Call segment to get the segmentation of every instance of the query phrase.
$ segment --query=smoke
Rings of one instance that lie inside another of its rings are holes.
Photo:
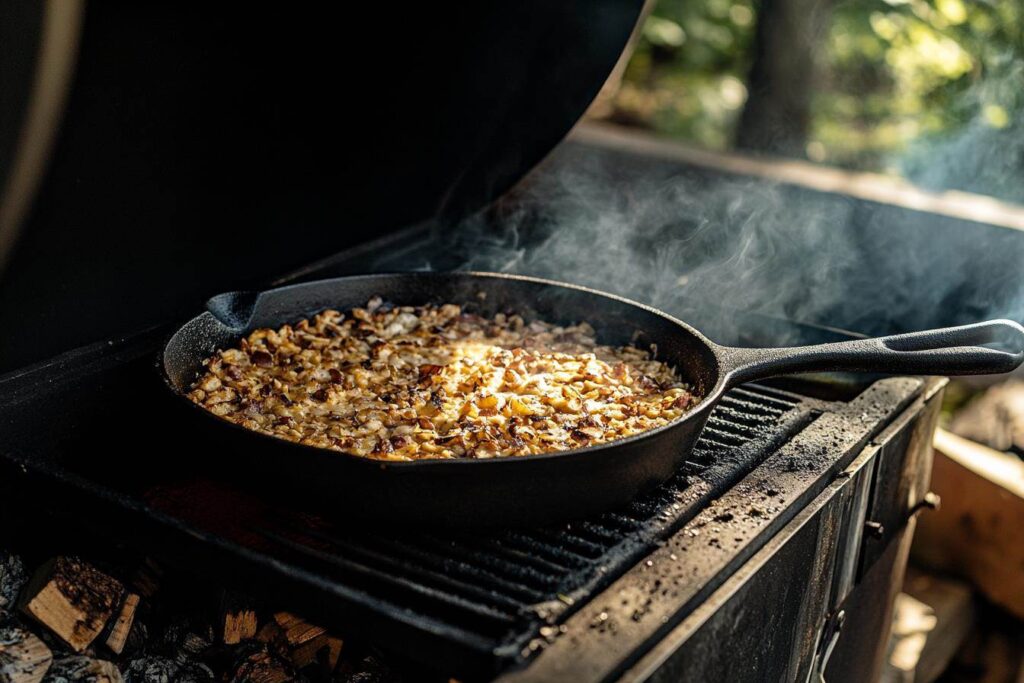
[[[956,221],[740,176],[695,172],[570,143],[563,146],[494,210],[446,231],[446,250],[459,268],[529,274],[590,286],[640,300],[715,331],[724,344],[741,337],[739,312],[756,312],[774,317],[879,334],[968,322],[990,317],[1024,318],[1024,303],[1016,270],[1024,263],[1024,235],[1008,229],[978,226],[975,232]]]
[[[825,224],[838,219],[822,206],[811,221],[794,221],[780,188],[741,180],[719,179],[714,181],[680,178],[651,169],[616,170],[613,158],[584,158],[578,159],[555,158],[532,178],[523,195],[515,198],[519,208],[499,217],[497,236],[490,225],[464,226],[459,237],[470,245],[466,267],[540,275],[612,291],[675,312],[705,306],[712,291],[723,307],[794,313],[785,291],[827,285],[825,273],[817,268],[788,269],[784,264],[800,259],[802,251],[820,246]]]
[[[697,168],[588,144],[566,142],[492,210],[441,230],[447,262],[413,265],[529,274],[586,285],[642,301],[717,332],[725,344],[742,337],[740,312],[756,312],[772,317],[877,334],[960,324],[999,316],[1024,321],[1024,232],[745,176]],[[1024,204],[1024,121],[1012,118],[1024,109],[1024,64],[1009,58],[1000,70],[979,81],[958,103],[965,124],[944,137],[922,140],[888,164],[918,185],[938,192],[956,188]],[[992,110],[991,102],[1003,102],[1006,109]]]
[[[1024,204],[1024,61],[1011,52],[1005,52],[993,61],[990,70],[955,102],[954,109],[966,119],[965,124],[939,136],[927,136],[916,142],[892,164],[903,175],[918,186],[938,191],[956,190],[976,193],[1019,205]],[[952,271],[945,287],[961,297],[950,297],[948,304],[969,312],[976,317],[1003,317],[1024,321],[1024,232],[1002,231],[967,225],[960,228],[953,237],[933,241],[924,247],[936,260],[956,262],[958,267]],[[928,217],[918,215],[907,218],[911,228],[926,222]]]
[[[912,145],[909,150],[890,164],[919,186],[942,190],[952,188],[991,196],[1017,203],[1024,203],[1024,122],[1020,119],[1024,110],[1024,61],[1014,54],[1002,54],[995,62],[994,69],[964,93],[953,108],[955,114],[966,118],[966,124],[943,136],[928,136]]]

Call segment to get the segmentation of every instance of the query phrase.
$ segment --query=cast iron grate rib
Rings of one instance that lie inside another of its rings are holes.
[[[621,510],[554,527],[498,531],[484,534],[399,536],[334,528],[325,522],[256,529],[288,559],[326,579],[368,593],[375,601],[400,607],[405,619],[419,627],[446,633],[446,637],[503,665],[529,653],[529,645],[544,626],[556,625],[595,592],[628,569],[662,539],[694,516],[697,512],[792,435],[803,423],[796,419],[800,397],[761,387],[747,386],[732,391],[718,404],[689,460],[669,482]],[[730,475],[704,478],[707,495],[688,497],[695,478],[725,468]]]

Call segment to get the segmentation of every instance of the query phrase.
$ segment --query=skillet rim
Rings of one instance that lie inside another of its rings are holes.
[[[307,453],[340,457],[358,467],[369,467],[383,471],[409,471],[415,469],[441,469],[486,464],[496,467],[500,462],[505,466],[523,461],[549,462],[570,457],[576,458],[652,438],[710,411],[718,401],[726,388],[729,371],[721,362],[721,351],[726,348],[713,342],[693,326],[652,306],[624,297],[585,286],[532,276],[484,271],[399,271],[393,272],[361,274],[314,280],[253,291],[256,296],[343,281],[367,280],[385,277],[404,277],[411,276],[433,278],[460,276],[472,279],[512,280],[578,291],[582,293],[623,303],[664,319],[690,334],[707,347],[716,361],[714,384],[695,407],[667,424],[629,436],[591,446],[523,456],[503,456],[483,459],[457,458],[430,458],[408,461],[389,461],[370,458],[343,451],[304,444],[250,429],[216,415],[196,404],[175,386],[167,371],[166,354],[171,341],[188,326],[207,314],[214,315],[208,308],[177,326],[164,340],[157,358],[158,371],[165,386],[182,402],[217,423],[286,447],[301,449]],[[230,290],[212,296],[208,300],[239,290]]]

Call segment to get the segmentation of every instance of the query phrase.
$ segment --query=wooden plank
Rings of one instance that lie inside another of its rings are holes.
[[[1024,379],[1011,379],[990,387],[981,395],[973,399],[956,414],[950,426],[950,430],[957,435],[1000,451],[1008,452],[1015,448],[1024,454]]]
[[[1020,541],[1020,531],[1024,526],[1024,463],[1012,456],[985,447],[940,429],[935,436],[935,454],[931,488],[943,498],[940,510],[920,515],[913,553],[915,560],[926,567],[966,578],[990,600],[1020,618],[1024,618],[1024,545]]]
[[[936,449],[971,472],[986,479],[1015,497],[1024,499],[1024,462],[1015,456],[992,449],[939,428],[936,432],[934,443]]]

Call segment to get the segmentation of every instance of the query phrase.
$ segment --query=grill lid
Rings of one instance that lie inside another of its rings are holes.
[[[642,6],[641,0],[532,1],[495,3],[357,3],[242,12],[225,7],[137,4],[129,7],[87,6],[74,79],[49,169],[0,286],[0,325],[50,330],[32,342],[17,334],[0,341],[0,369],[17,367],[73,347],[140,328],[192,308],[214,292],[249,287],[352,244],[443,213],[458,216],[478,209],[507,190],[557,144],[593,100],[624,47]]]

